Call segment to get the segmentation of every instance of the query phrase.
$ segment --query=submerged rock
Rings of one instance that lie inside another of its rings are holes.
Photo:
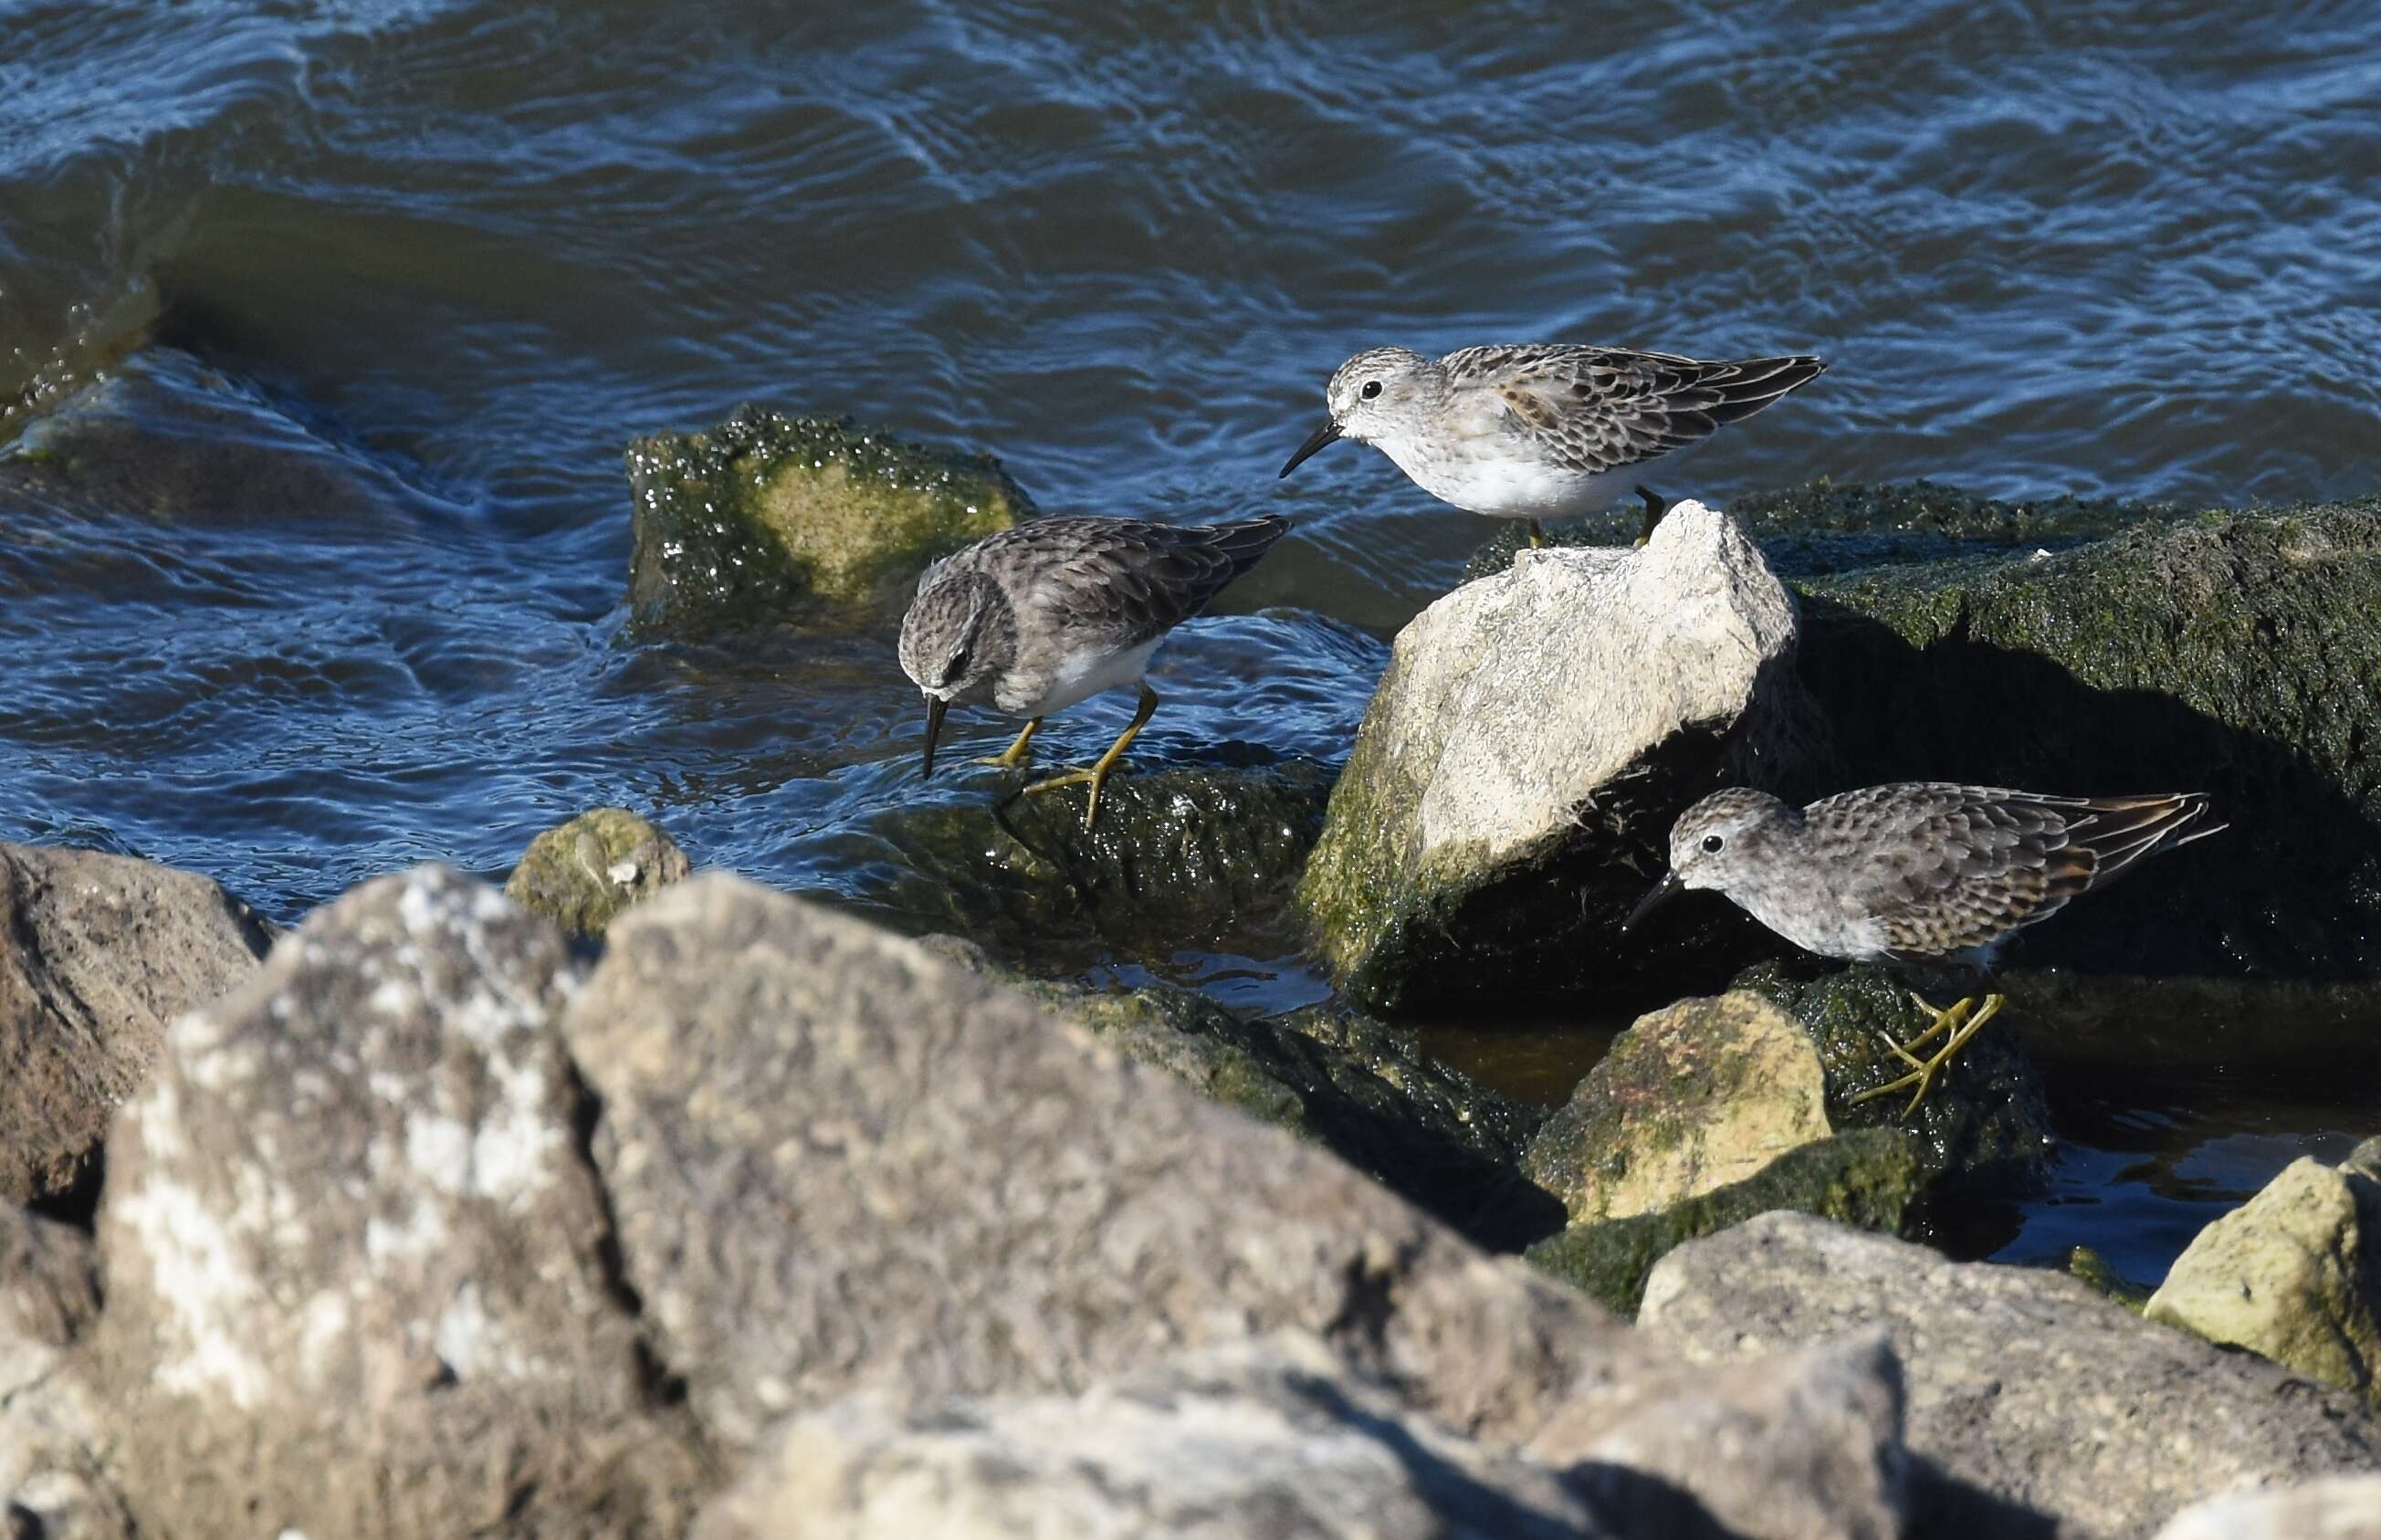
[[[2381,1400],[2381,1141],[2370,1141],[2336,1169],[2302,1156],[2282,1171],[2249,1203],[2206,1226],[2179,1257],[2145,1308],[2148,1318],[2182,1328],[2218,1343],[2247,1349],[2329,1385]]]
[[[1800,735],[1809,725],[1790,665],[1798,629],[1792,601],[1736,524],[1696,503],[1677,506],[1642,551],[1526,551],[1509,569],[1474,581],[1430,605],[1398,635],[1298,892],[1321,959],[1350,995],[1376,1008],[1410,1010],[1436,1001],[1556,997],[1662,976],[1667,964],[1658,950],[1620,939],[1618,923],[1660,868],[1659,850],[1677,809],[1724,768],[1737,780],[1770,779],[1799,760]]]
[[[1187,949],[1280,957],[1295,950],[1295,929],[1284,914],[1301,863],[1322,825],[1332,776],[1319,764],[1291,762],[1264,767],[1184,766],[1118,776],[1105,788],[1097,826],[1082,829],[1081,793],[999,798],[890,810],[873,822],[870,837],[885,847],[887,880],[871,893],[872,907],[900,929],[962,934],[1004,963],[1044,972],[1086,967],[1122,959],[1162,965]]]
[[[1810,1037],[1797,1020],[1761,996],[1737,992],[1715,998],[1688,1000],[1641,1018],[1621,1035],[1531,1143],[1523,1167],[1532,1180],[1560,1198],[1574,1223],[1647,1214],[1752,1176],[1788,1151],[1828,1137],[1824,1073]]]
[[[116,1106],[143,1084],[171,1020],[251,978],[270,943],[268,928],[249,908],[205,877],[121,856],[73,849],[0,845],[0,1204],[61,1197],[88,1177]]]
[[[2019,961],[2125,972],[2369,977],[2381,969],[2381,759],[2368,749],[2381,662],[2381,498],[2353,504],[2146,524],[2074,550],[2012,553],[1841,574],[1803,581],[1802,675],[1831,724],[1846,786],[1909,778],[1948,778],[2053,791],[2207,790],[2233,829],[2162,863],[2157,879],[2130,881],[2027,934]]]
[[[632,618],[641,629],[684,635],[890,605],[932,560],[1031,515],[1031,503],[994,459],[911,445],[839,420],[790,418],[748,406],[709,433],[660,434],[633,443],[626,456],[634,501],[629,598]]]
[[[116,1123],[99,1227],[105,1306],[93,1337],[103,1391],[113,1407],[126,1496],[142,1533],[423,1535],[496,1527],[520,1535],[675,1532],[690,1521],[707,1460],[679,1411],[647,1393],[635,1305],[613,1275],[605,1199],[578,1144],[582,1093],[552,1024],[572,980],[560,932],[451,870],[432,866],[367,885],[315,913],[245,988],[175,1021],[154,1076]]]
[[[786,1424],[753,1460],[742,1480],[704,1512],[696,1540],[791,1540],[830,1533],[843,1540],[1008,1540],[1012,1537],[1298,1536],[1301,1540],[1443,1540],[1450,1535],[1520,1540],[1595,1540],[1644,1532],[1610,1529],[1560,1470],[1453,1432],[1407,1409],[1386,1388],[1352,1375],[1316,1337],[1288,1332],[1178,1357],[1094,1386],[1077,1397],[946,1398],[852,1397]]]
[[[2356,1401],[2267,1363],[2157,1326],[2095,1297],[2077,1280],[2046,1270],[1948,1261],[1926,1248],[1796,1215],[1773,1214],[1678,1249],[1657,1265],[1646,1287],[1639,1330],[1699,1360],[1722,1361],[1886,1327],[1903,1368],[1914,1491],[1910,1534],[2126,1540],[2147,1536],[2181,1506],[2241,1487],[2373,1469],[2381,1453],[2381,1426]]]
[[[593,809],[534,837],[505,885],[506,896],[527,911],[556,922],[568,935],[598,935],[620,911],[690,874],[689,859],[668,835],[638,813],[620,808]]]
[[[1659,1212],[1581,1223],[1531,1247],[1524,1259],[1624,1315],[1637,1313],[1651,1269],[1675,1248],[1767,1213],[1785,1211],[1812,1215],[1860,1229],[1901,1234],[1926,1178],[1910,1141],[1886,1129],[1869,1128],[1798,1146],[1742,1180],[1680,1200]]]

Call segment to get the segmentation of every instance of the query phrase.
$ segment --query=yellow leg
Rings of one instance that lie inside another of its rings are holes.
[[[1091,788],[1083,825],[1087,831],[1094,825],[1102,789],[1118,760],[1160,703],[1160,699],[1144,682],[1141,683],[1139,703],[1132,719],[1108,750],[1090,769],[1079,769],[1028,786],[1023,791],[1028,795],[1088,782]]]
[[[1646,544],[1658,523],[1669,507],[1667,500],[1645,486],[1641,485],[1634,489],[1646,505],[1645,512],[1640,534],[1634,544],[1641,548]]]
[[[1008,769],[1020,767],[1031,758],[1029,743],[1043,721],[1042,717],[1036,716],[1029,720],[1022,730],[1006,751],[998,755],[976,759],[971,763]]]
[[[1544,544],[1543,533],[1538,519],[1532,519],[1527,521],[1528,544],[1532,548],[1542,548]]]
[[[1987,995],[1972,1017],[1966,1014],[1974,1004],[1972,997],[1964,998],[1947,1010],[1938,1012],[1935,1024],[1907,1044],[1893,1045],[1896,1052],[1914,1067],[1910,1074],[1850,1098],[1852,1106],[1915,1085],[1912,1096],[1902,1116],[1906,1118],[1914,1114],[1935,1079],[1976,1033],[2005,1004],[2005,996],[1996,993]],[[1928,1059],[1919,1060],[1912,1050],[1947,1030],[1951,1035],[1944,1046]]]

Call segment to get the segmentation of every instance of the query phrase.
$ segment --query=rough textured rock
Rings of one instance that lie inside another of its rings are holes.
[[[869,616],[895,602],[932,560],[1031,514],[1031,503],[993,459],[910,445],[842,421],[790,418],[748,406],[709,433],[660,434],[633,443],[626,457],[634,502],[629,603],[639,627],[681,634],[859,611]]]
[[[47,1540],[116,1540],[129,1534],[129,1520],[110,1469],[114,1434],[108,1417],[84,1380],[70,1350],[88,1328],[99,1308],[94,1250],[89,1235],[12,1208],[0,1207],[0,1516],[16,1517],[20,1528]]]
[[[2145,1536],[2182,1505],[2246,1485],[2373,1468],[2381,1455],[2381,1429],[2356,1401],[2275,1366],[2143,1321],[2061,1274],[1946,1260],[1926,1248],[1779,1213],[1677,1249],[1654,1269],[1640,1316],[1641,1330],[1701,1360],[1762,1354],[1880,1326],[1890,1333],[1907,1378],[1907,1446],[1921,1464],[1911,1533],[1931,1535],[2042,1535],[2056,1517],[2060,1536]]]
[[[671,1533],[686,1524],[704,1473],[702,1454],[643,1374],[633,1300],[612,1273],[604,1198],[577,1143],[580,1094],[552,1023],[571,984],[562,935],[489,889],[440,867],[361,886],[311,917],[246,988],[175,1023],[153,1079],[117,1118],[99,1226],[106,1307],[92,1338],[121,1443],[126,1494],[144,1533],[429,1534],[496,1528],[524,1534]]]
[[[1693,1530],[1665,1509],[1666,1487],[1691,1489],[1717,1530],[1741,1540],[1893,1540],[1906,1532],[1908,1500],[1900,1369],[1884,1333],[1874,1333],[1735,1364],[1688,1367],[1647,1377],[1565,1409],[1532,1440],[1526,1452],[1549,1462],[1571,1464],[1601,1513],[1623,1534],[1672,1536]]]
[[[1941,776],[2057,791],[2208,790],[2236,832],[2195,846],[2169,880],[2129,881],[2028,935],[2017,962],[2130,972],[2372,977],[2381,967],[2381,757],[2370,752],[2372,685],[2381,663],[2381,498],[2349,505],[2150,523],[2079,548],[1865,570],[1803,582],[1802,675],[1826,712],[1848,785]],[[1978,724],[2017,723],[2024,731],[1978,730]]]
[[[1661,1211],[1625,1218],[1577,1224],[1530,1247],[1524,1259],[1586,1293],[1618,1314],[1635,1314],[1648,1277],[1656,1263],[1679,1244],[1716,1233],[1766,1212],[1786,1211],[1815,1215],[1853,1228],[1900,1234],[1928,1176],[1919,1163],[1916,1143],[1897,1131],[1870,1127],[1798,1147],[1746,1179],[1679,1202]]]
[[[2157,1533],[2157,1540],[2381,1540],[2381,1474],[2341,1475],[2277,1489],[2238,1493],[2192,1506]]]
[[[2373,1398],[2381,1370],[2381,1142],[2368,1142],[2347,1165],[2333,1169],[2303,1156],[2280,1172],[2252,1201],[2205,1227],[2174,1264],[2145,1309],[2148,1317],[2220,1343],[2245,1348],[2327,1384]]]
[[[1900,1079],[1908,1068],[1886,1045],[1886,1037],[1908,1041],[1934,1020],[1913,1001],[1906,981],[1880,966],[1824,964],[1814,977],[1800,977],[1778,964],[1762,964],[1738,976],[1730,987],[1765,996],[1801,1021],[1815,1046],[1825,1073],[1827,1118],[1834,1129],[1887,1128],[1909,1140],[1926,1180],[1945,1179],[1971,1189],[2020,1190],[2036,1182],[2057,1147],[2043,1084],[2009,1017],[2024,1008],[2012,1001],[2000,1020],[1987,1025],[1943,1072],[1913,1115],[1905,1094],[1853,1104],[1860,1093]],[[1935,1003],[1949,1005],[1957,991],[1940,990]]]
[[[1163,984],[1107,994],[1060,984],[1012,983],[1083,1024],[1101,1041],[1137,1060],[1166,1070],[1212,1096],[1321,1144],[1483,1246],[1512,1251],[1561,1224],[1560,1204],[1517,1170],[1524,1149],[1546,1114],[1480,1085],[1459,1071],[1422,1054],[1415,1037],[1347,1008],[1321,1005],[1273,1017],[1240,1016],[1196,991]]]
[[[869,911],[897,930],[959,933],[1005,963],[1047,972],[1090,969],[1123,958],[1162,967],[1185,949],[1274,957],[1296,950],[1296,926],[1284,914],[1300,869],[1321,826],[1333,776],[1319,764],[1291,762],[1264,767],[1180,766],[1119,775],[1105,788],[1095,828],[1081,829],[1081,801],[1060,795],[1021,799],[1001,791],[1002,776],[986,768],[982,794],[973,786],[956,802],[891,809],[873,821],[869,836],[886,877],[869,895]]]
[[[252,977],[269,943],[265,926],[247,907],[202,876],[125,857],[72,849],[0,845],[0,1203],[14,1204],[67,1192],[83,1177],[117,1104],[142,1084],[170,1020]]]
[[[1689,999],[1641,1018],[1621,1034],[1529,1145],[1523,1169],[1536,1183],[1561,1199],[1573,1223],[1644,1215],[1752,1177],[1785,1152],[1828,1137],[1824,1073],[1811,1038],[1796,1018],[1761,996],[1740,992],[1712,998]]]
[[[792,1420],[770,1437],[739,1483],[704,1512],[697,1540],[1113,1540],[1160,1535],[1197,1540],[1277,1536],[1313,1540],[1585,1540],[1613,1534],[1554,1469],[1453,1434],[1404,1409],[1393,1395],[1349,1374],[1318,1338],[1284,1333],[1257,1342],[1223,1346],[1146,1368],[1074,1398],[933,1399],[912,1405],[884,1394],[856,1396]]]
[[[603,1102],[592,1147],[613,1202],[627,1277],[703,1424],[729,1451],[749,1449],[774,1421],[872,1385],[923,1395],[1077,1390],[1159,1352],[1290,1326],[1322,1334],[1354,1363],[1410,1384],[1417,1403],[1464,1433],[1522,1436],[1580,1377],[1620,1376],[1645,1358],[1634,1336],[1572,1292],[1485,1256],[1343,1163],[1098,1047],[1080,1028],[901,939],[810,904],[717,874],[698,875],[623,917],[564,1021],[574,1057]]]
[[[670,837],[639,813],[617,808],[597,808],[534,837],[506,884],[506,896],[529,911],[551,919],[570,935],[599,935],[621,911],[690,874],[689,859]]]
[[[1617,923],[1655,873],[1648,862],[1679,808],[1725,765],[1739,778],[1767,781],[1793,762],[1806,718],[1791,666],[1798,628],[1793,602],[1737,525],[1696,503],[1676,507],[1642,551],[1525,551],[1509,569],[1471,583],[1432,605],[1398,635],[1299,890],[1322,960],[1353,995],[1374,1008],[1410,1009],[1439,1000],[1554,996],[1651,976],[1644,948],[1619,939]]]

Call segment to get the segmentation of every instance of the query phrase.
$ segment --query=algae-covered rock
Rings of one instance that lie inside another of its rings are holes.
[[[1789,1210],[1819,1216],[1859,1228],[1899,1234],[1925,1179],[1913,1143],[1887,1130],[1871,1127],[1798,1146],[1746,1179],[1698,1194],[1656,1213],[1578,1224],[1529,1248],[1524,1259],[1580,1289],[1618,1313],[1635,1314],[1648,1277],[1655,1264],[1676,1247],[1772,1211]]]
[[[2381,968],[2381,758],[2369,749],[2381,663],[2381,501],[2149,524],[2065,552],[2023,551],[1816,578],[1804,582],[1801,673],[1829,720],[1845,785],[1939,777],[2064,792],[2207,790],[2232,832],[2200,843],[2157,880],[2129,882],[2028,933],[2016,960],[2114,972],[2369,976]]]
[[[1106,993],[1065,984],[1011,980],[1026,993],[1071,1015],[1109,1045],[1180,1078],[1204,1093],[1324,1145],[1483,1245],[1508,1250],[1544,1234],[1562,1221],[1559,1205],[1517,1172],[1524,1150],[1545,1113],[1496,1093],[1422,1054],[1411,1035],[1340,1007],[1312,1007],[1273,1017],[1244,1016],[1191,989],[1162,984]]]
[[[1030,502],[995,460],[909,444],[841,420],[790,418],[748,406],[709,433],[659,434],[632,443],[626,456],[634,501],[629,598],[633,620],[643,629],[686,634],[890,604],[931,561],[1032,514]]]
[[[1813,1040],[1797,1019],[1760,995],[1735,993],[1715,998],[1687,1000],[1641,1018],[1620,1036],[1531,1143],[1522,1167],[1532,1180],[1562,1200],[1573,1223],[1644,1215],[1753,1176],[1788,1151],[1828,1137],[1825,1077]]]
[[[1886,1043],[1910,1040],[1934,1021],[1912,998],[1906,984],[1887,970],[1867,964],[1832,970],[1813,980],[1799,979],[1777,964],[1761,964],[1740,975],[1730,986],[1767,996],[1800,1020],[1812,1037],[1825,1072],[1827,1116],[1833,1129],[1884,1127],[1907,1139],[1927,1179],[1950,1178],[1964,1185],[2020,1186],[2035,1179],[2056,1144],[2040,1078],[2006,1016],[1987,1024],[1941,1073],[1914,1115],[1907,1115],[1908,1094],[1900,1093],[1853,1105],[1851,1097],[1900,1078],[1909,1069]],[[1935,1003],[1948,1007],[1956,996],[1945,990]]]
[[[599,935],[622,910],[686,877],[691,870],[688,858],[669,836],[640,814],[620,808],[597,808],[534,837],[506,884],[506,895],[525,910],[555,920],[567,933],[580,935]]]
[[[870,890],[864,911],[901,930],[965,935],[1003,962],[1054,973],[1124,959],[1161,966],[1186,949],[1276,958],[1295,950],[1295,927],[1285,912],[1301,862],[1321,826],[1332,776],[1321,765],[1296,761],[1267,766],[1186,766],[1118,776],[1105,788],[1097,825],[1084,831],[1080,793],[1024,797],[970,788],[955,801],[890,809],[876,818],[865,837],[881,849],[882,882]]]
[[[2081,1244],[2071,1247],[2067,1261],[2067,1272],[2105,1298],[2137,1314],[2143,1313],[2152,1291],[2130,1281],[2102,1253],[2091,1247]]]
[[[1806,720],[1789,665],[1798,628],[1791,599],[1737,525],[1696,503],[1676,507],[1642,551],[1536,551],[1433,604],[1403,629],[1366,715],[1298,894],[1321,960],[1350,994],[1372,1008],[1410,1010],[1438,1001],[1569,997],[1582,989],[1664,976],[1666,956],[1618,937],[1618,923],[1659,868],[1658,851],[1677,809],[1725,765],[1740,778],[1765,779],[1795,758]]]
[[[2249,1203],[2208,1225],[2187,1247],[2147,1304],[2147,1317],[2193,1332],[2214,1342],[2248,1349],[2328,1385],[2381,1400],[2381,1142],[2373,1142],[2337,1169],[2302,1157],[2284,1169]]]
[[[1802,485],[1747,495],[1727,509],[1763,547],[1764,555],[1778,571],[1797,575],[1931,560],[1996,547],[2058,548],[2109,535],[2145,520],[2175,518],[2178,510],[2167,505],[2112,498],[2081,498],[2065,495],[2013,502],[1990,498],[1923,479],[1908,483],[1867,484],[1823,478]],[[1548,543],[1559,545],[1627,544],[1638,532],[1640,513],[1633,505],[1605,515],[1564,523],[1548,532]],[[1523,539],[1519,526],[1507,524],[1475,552],[1463,572],[1466,580],[1506,568]]]

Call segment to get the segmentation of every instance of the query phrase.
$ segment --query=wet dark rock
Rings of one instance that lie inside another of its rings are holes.
[[[116,1105],[142,1085],[170,1021],[252,978],[270,942],[265,925],[248,907],[202,876],[118,855],[62,849],[0,845],[0,1204],[66,1198],[94,1175],[98,1151]]]
[[[1825,1071],[1827,1120],[1836,1130],[1883,1128],[1908,1141],[1924,1179],[1973,1190],[2021,1191],[2036,1182],[2057,1147],[2040,1074],[2024,1050],[2009,1006],[1981,1031],[1942,1073],[1912,1116],[1907,1091],[1853,1106],[1852,1097],[1901,1078],[1909,1068],[1886,1047],[1886,1038],[1909,1041],[1934,1020],[1912,1000],[1909,983],[1891,971],[1873,965],[1833,965],[1807,979],[1777,963],[1750,969],[1730,984],[1772,999],[1801,1021],[1814,1043]],[[1957,990],[1937,990],[1935,1003],[1949,1007]],[[1922,1057],[1940,1046],[1940,1038],[1922,1050]]]
[[[1403,629],[1368,710],[1298,893],[1319,958],[1349,995],[1373,1008],[1406,1012],[1439,1004],[1569,999],[1586,990],[1648,989],[1676,978],[1672,958],[1618,935],[1618,923],[1659,870],[1667,830],[1679,806],[1719,775],[1763,783],[1799,764],[1810,723],[1791,665],[1798,628],[1792,601],[1740,529],[1722,516],[1691,502],[1675,507],[1642,551],[1538,551],[1434,603]]]
[[[1887,1130],[1869,1127],[1803,1145],[1777,1157],[1752,1177],[1681,1200],[1658,1212],[1580,1223],[1531,1247],[1524,1259],[1584,1292],[1618,1314],[1635,1314],[1654,1265],[1679,1245],[1731,1228],[1762,1214],[1779,1211],[1811,1214],[1858,1228],[1899,1235],[1925,1180],[1911,1141]]]
[[[1907,1385],[1907,1447],[1914,1461],[1911,1534],[2106,1540],[2147,1536],[2183,1505],[2253,1485],[2298,1482],[2333,1472],[2370,1472],[2381,1455],[2381,1428],[2356,1400],[2268,1363],[2157,1326],[2098,1298],[2077,1280],[2048,1270],[1951,1262],[1926,1248],[1794,1214],[1771,1214],[1671,1252],[1647,1280],[1639,1329],[1698,1361],[1723,1362],[1881,1327],[1889,1332]]]
[[[1939,777],[2057,791],[2207,790],[2234,828],[2162,862],[2155,878],[2133,878],[2028,934],[2013,961],[2116,972],[2369,978],[2381,967],[2381,760],[2369,748],[2381,658],[2381,498],[2351,504],[2150,523],[2070,551],[2009,553],[1813,579],[1803,583],[1801,672],[1830,722],[1846,785]]]
[[[1032,515],[1031,503],[994,459],[909,444],[843,420],[791,418],[748,405],[709,433],[659,434],[633,443],[625,457],[634,499],[629,602],[633,621],[645,630],[686,636],[792,620],[871,618],[897,605],[925,566],[959,546]]]
[[[885,845],[886,882],[873,892],[871,908],[900,929],[963,934],[1005,963],[1044,972],[1124,959],[1163,965],[1186,949],[1279,957],[1295,949],[1294,928],[1285,912],[1301,864],[1321,826],[1333,776],[1319,764],[1291,762],[1264,767],[1185,766],[1118,776],[1106,786],[1095,828],[1081,828],[1083,793],[1073,788],[1030,798],[1005,792],[989,771],[984,795],[950,803],[891,810],[874,822],[872,837]]]
[[[1290,1326],[1322,1335],[1358,1371],[1394,1376],[1416,1408],[1473,1436],[1521,1439],[1579,1386],[1608,1383],[1642,1363],[1633,1336],[1574,1293],[1489,1258],[1346,1164],[1123,1057],[1011,989],[860,922],[717,873],[682,883],[620,918],[563,1022],[574,1057],[603,1106],[591,1145],[616,1217],[624,1280],[641,1301],[657,1353],[709,1434],[732,1456],[755,1448],[773,1423],[872,1387],[922,1398],[1078,1391],[1163,1352]]]
[[[1459,1071],[1422,1055],[1413,1036],[1341,1006],[1317,1006],[1271,1017],[1242,1016],[1193,990],[1164,984],[1103,993],[1068,984],[1017,981],[1019,988],[1081,1022],[1102,1042],[1251,1114],[1321,1144],[1484,1247],[1514,1250],[1561,1222],[1560,1205],[1517,1170],[1525,1147],[1545,1113],[1483,1087]]]
[[[1747,495],[1726,509],[1751,533],[1777,570],[1796,577],[1885,565],[1929,561],[1998,548],[2059,548],[2110,535],[2145,521],[2178,518],[2171,506],[2112,498],[2054,497],[2014,501],[1989,498],[1925,480],[1896,483],[1841,483],[1824,478],[1802,485]],[[1561,546],[1628,545],[1639,532],[1640,510],[1633,505],[1584,519],[1565,521],[1547,530],[1548,544]],[[1526,541],[1518,526],[1507,526],[1472,555],[1463,573],[1465,581],[1505,568]]]
[[[669,836],[641,815],[620,808],[597,808],[534,837],[506,883],[506,895],[525,910],[556,922],[568,934],[582,936],[599,935],[620,911],[690,874],[689,859]]]
[[[643,1373],[638,1307],[617,1278],[605,1198],[580,1146],[584,1095],[553,1025],[571,980],[564,936],[486,887],[441,867],[370,883],[312,915],[245,987],[174,1022],[154,1074],[116,1122],[98,1228],[106,1305],[92,1336],[98,1388],[108,1402],[126,1497],[142,1534],[423,1535],[496,1530],[524,1535],[678,1532],[711,1478],[702,1441]]]
[[[1351,1374],[1319,1338],[1289,1332],[1174,1358],[1095,1386],[1079,1397],[941,1398],[851,1397],[785,1424],[756,1456],[739,1483],[705,1510],[697,1540],[788,1540],[830,1533],[846,1540],[1007,1540],[1016,1536],[1298,1536],[1301,1540],[1594,1540],[1651,1532],[1609,1528],[1560,1470],[1451,1431],[1409,1410],[1387,1388]]]

